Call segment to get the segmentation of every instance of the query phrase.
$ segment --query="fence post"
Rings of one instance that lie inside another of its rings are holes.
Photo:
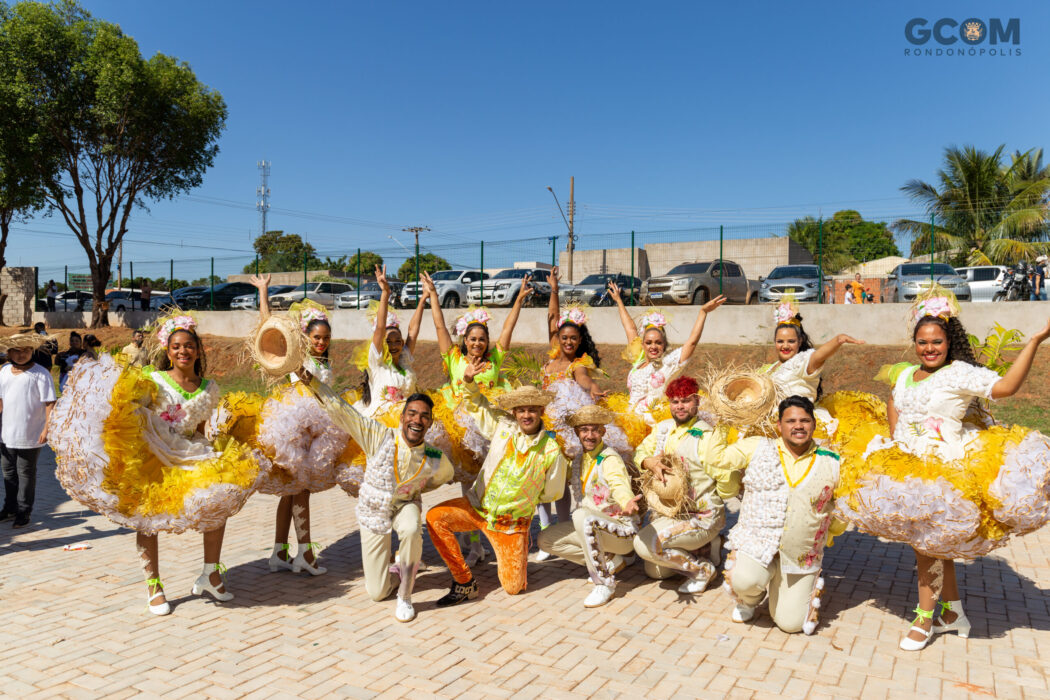
[[[304,288],[303,293],[303,300],[306,301],[308,292],[307,289],[308,278],[307,265],[308,260],[306,251],[304,248],[303,255],[303,284]]]
[[[173,294],[175,290],[174,279],[174,268],[173,259],[169,259],[169,295]]]
[[[132,306],[134,306],[134,294],[133,296],[134,288],[134,273],[133,262],[129,261],[129,274],[130,282],[129,284],[132,295]]]
[[[68,293],[69,289],[68,282],[68,265],[66,265],[64,269],[64,285],[63,306],[63,311],[68,311]]]
[[[209,309],[213,311],[215,307],[214,306],[214,257],[211,258],[210,274],[209,278],[210,288],[210,296]]]
[[[635,269],[635,232],[633,229],[631,232],[630,257],[630,295],[629,300],[631,306],[634,302],[634,291]]]
[[[480,243],[480,267],[479,271],[480,283],[480,305],[484,306],[484,243],[483,239]]]
[[[719,267],[720,271],[719,276],[719,295],[723,295],[723,279],[725,272],[725,268],[722,261],[724,254],[724,226],[720,224]]]
[[[818,222],[818,303],[824,303],[824,288],[823,265],[823,250],[822,217]]]
[[[557,262],[556,255],[557,236],[551,236],[551,264],[552,268],[557,266]]]
[[[361,251],[358,247],[357,252],[356,266],[357,292],[357,307],[360,311],[361,278]]]
[[[934,264],[935,244],[934,237],[935,215],[931,213],[930,230],[930,271],[931,289],[934,282]]]

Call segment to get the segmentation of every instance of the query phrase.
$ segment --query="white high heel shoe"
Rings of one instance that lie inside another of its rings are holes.
[[[286,543],[275,543],[273,551],[268,561],[269,570],[272,572],[277,572],[281,570],[292,570],[292,562],[287,558],[281,558],[280,554],[283,550],[285,557],[289,556],[290,545]]]
[[[218,590],[218,586],[213,585],[210,580],[210,574],[218,570],[222,579],[221,585],[225,588],[225,576],[226,568],[220,563],[205,563],[201,574],[194,583],[192,590],[192,595],[200,595],[206,592],[212,596],[217,602],[227,602],[233,599],[234,595],[227,591],[223,592]]]
[[[327,573],[326,567],[315,566],[317,562],[317,552],[321,547],[315,543],[301,543],[298,551],[291,565],[292,572],[299,573],[305,571],[314,576],[318,576]],[[312,564],[305,559],[305,553],[314,549],[314,564]]]
[[[917,616],[909,630],[909,635],[912,631],[916,631],[925,636],[920,640],[915,640],[905,634],[899,645],[900,650],[913,651],[917,651],[922,649],[927,645],[933,634],[933,629],[927,630],[923,629],[918,623],[925,619],[932,620],[933,610],[925,610],[918,606],[914,610]]]
[[[153,615],[162,616],[170,614],[171,610],[170,604],[166,600],[162,603],[156,605],[152,604],[154,600],[160,597],[164,597],[163,585],[159,578],[152,578],[147,581],[147,591],[151,585],[158,590],[147,598],[148,611]]]
[[[959,637],[964,639],[968,638],[971,628],[971,624],[964,611],[960,601],[956,600],[950,601],[944,600],[940,602],[941,611],[939,615],[943,616],[945,612],[955,612],[957,616],[953,622],[949,623],[944,623],[940,617],[934,621],[931,631],[934,634],[940,634],[953,631],[957,632]]]

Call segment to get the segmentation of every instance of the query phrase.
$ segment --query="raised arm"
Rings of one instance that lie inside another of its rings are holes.
[[[815,350],[811,356],[807,368],[806,373],[811,375],[820,370],[828,359],[833,355],[845,344],[865,344],[865,341],[855,339],[845,334],[839,334],[829,341],[825,343]]]
[[[554,336],[557,332],[557,324],[560,313],[560,308],[558,295],[559,285],[559,268],[556,266],[551,269],[548,279],[551,289],[551,293],[548,305],[548,320],[549,338]]]
[[[634,322],[631,318],[622,299],[620,288],[614,281],[610,281],[607,285],[611,296],[617,305],[621,322],[624,329],[628,344],[634,341],[638,336]]]
[[[375,268],[375,274],[377,283],[380,287],[381,293],[378,310],[375,321],[375,327],[372,339],[372,344],[378,353],[382,354],[385,341],[388,308],[391,292],[391,288],[387,279],[385,265],[379,266],[378,264]]]
[[[701,307],[689,336],[683,345],[680,357],[682,363],[688,360],[691,356],[702,335],[708,313],[716,309],[727,301],[726,295],[719,295],[706,303]]]
[[[510,312],[505,320],[498,343],[501,349],[505,351],[510,348],[511,341],[514,328],[518,320],[523,303],[527,297],[531,296],[535,291],[531,285],[532,276],[527,274],[522,279],[522,284],[519,292],[515,299]]]
[[[1050,321],[1042,330],[1032,336],[1026,344],[1005,375],[992,386],[991,395],[993,399],[1005,398],[1014,395],[1020,388],[1030,371],[1038,346],[1050,336]]]
[[[453,345],[451,336],[446,326],[440,301],[435,285],[429,273],[424,271],[421,275],[422,280],[427,296],[430,300],[431,311],[440,351],[443,356]]]
[[[268,292],[268,288],[271,282],[271,275],[267,273],[262,275],[255,275],[250,278],[250,283],[258,289],[259,299],[259,310],[260,320],[264,321],[271,315],[270,310]]]
[[[426,294],[420,294],[418,299],[417,306],[410,320],[408,328],[408,334],[405,340],[406,346],[410,353],[414,353],[416,343],[422,323],[423,311],[427,298]]]

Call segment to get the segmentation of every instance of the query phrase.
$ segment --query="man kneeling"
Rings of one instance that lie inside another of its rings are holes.
[[[436,603],[440,608],[477,597],[478,587],[456,541],[455,533],[481,530],[490,542],[496,557],[500,583],[507,594],[514,595],[525,589],[529,530],[537,503],[557,500],[564,492],[567,463],[554,434],[543,429],[542,412],[554,395],[531,386],[522,387],[499,395],[497,403],[514,418],[492,410],[473,378],[489,364],[471,357],[464,372],[465,397],[457,410],[465,411],[477,424],[479,432],[491,441],[485,461],[467,497],[449,500],[430,509],[426,517],[431,539],[454,579],[450,592]]]
[[[624,557],[633,553],[633,536],[637,530],[638,497],[633,494],[630,476],[622,459],[615,450],[604,445],[605,426],[616,419],[612,412],[595,404],[581,408],[571,415],[568,422],[578,436],[585,451],[581,458],[579,475],[573,477],[572,485],[577,506],[570,522],[560,522],[541,531],[538,542],[540,550],[587,567],[594,588],[584,601],[585,607],[599,607],[612,599],[616,585],[615,574],[634,559]]]
[[[751,455],[743,480],[744,494],[738,522],[730,532],[726,546],[733,551],[727,563],[724,588],[737,603],[732,615],[734,622],[746,622],[753,618],[756,606],[767,593],[770,616],[781,631],[814,633],[824,583],[820,573],[825,544],[845,529],[846,523],[833,519],[834,491],[839,481],[839,455],[818,447],[812,438],[815,424],[813,403],[807,398],[792,395],[779,404],[779,439],[755,437],[739,441],[740,449]]]

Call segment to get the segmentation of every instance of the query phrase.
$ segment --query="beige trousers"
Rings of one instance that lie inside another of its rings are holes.
[[[577,564],[584,565],[590,569],[592,564],[587,561],[583,523],[586,517],[601,517],[584,508],[577,508],[572,514],[572,521],[553,524],[541,531],[538,538],[539,549]],[[632,538],[622,537],[602,530],[596,532],[599,545],[603,552],[610,555],[621,554],[630,554],[633,550]]]
[[[793,633],[801,631],[806,620],[819,571],[806,574],[784,574],[781,568],[778,554],[767,567],[745,554],[736,554],[734,563],[726,573],[726,578],[738,598],[748,606],[757,606],[768,591],[769,612],[775,624],[784,632]]]
[[[716,537],[725,523],[724,512],[719,511],[717,515],[712,514],[706,517],[674,518],[654,514],[650,523],[634,537],[634,548],[640,558],[644,559],[646,575],[654,579],[665,579],[677,574],[695,576],[703,570],[694,553]]]
[[[359,528],[362,554],[362,562],[366,591],[372,600],[377,601],[386,599],[398,584],[398,580],[390,571],[392,548],[392,533],[378,534],[362,527]],[[422,557],[422,522],[420,505],[413,502],[406,502],[396,507],[392,520],[392,530],[398,534],[399,544],[396,561],[403,575],[414,577],[416,569]]]

